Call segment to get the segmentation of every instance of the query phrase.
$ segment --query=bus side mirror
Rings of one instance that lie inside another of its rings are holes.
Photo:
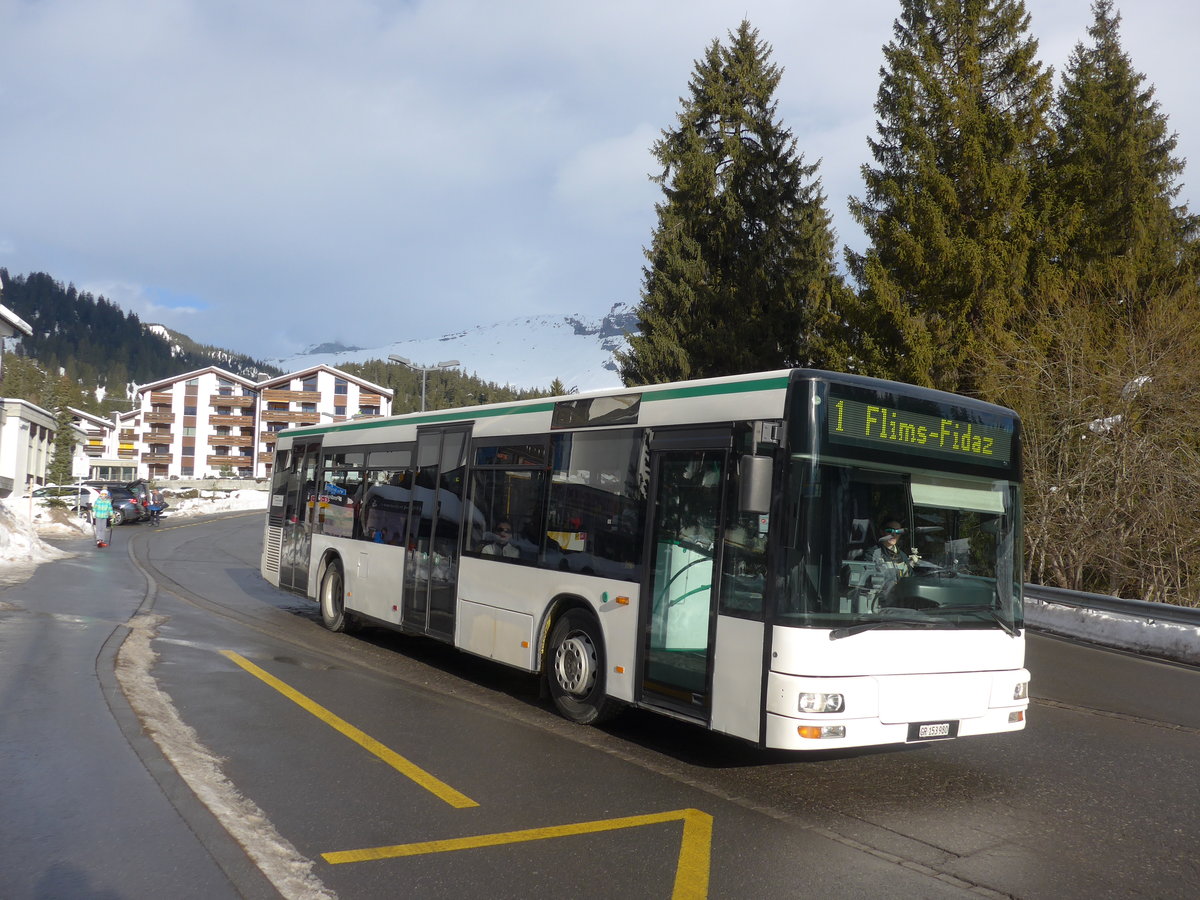
[[[744,513],[766,514],[770,512],[772,493],[772,482],[773,458],[769,456],[751,455],[742,455],[740,462],[740,479],[739,510]]]

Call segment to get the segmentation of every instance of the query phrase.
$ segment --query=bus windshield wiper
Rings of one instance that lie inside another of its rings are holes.
[[[904,617],[889,617],[864,622],[851,626],[833,629],[828,636],[831,641],[847,637],[878,628],[895,625],[917,625],[932,626],[938,623],[928,618]]]
[[[983,612],[988,613],[991,618],[999,624],[1004,631],[1014,638],[1020,636],[1020,631],[1004,619],[993,605],[968,605],[966,606],[947,606],[928,611],[934,614],[945,613],[974,613]]]

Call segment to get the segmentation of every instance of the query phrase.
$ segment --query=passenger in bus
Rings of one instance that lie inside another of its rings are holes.
[[[899,579],[910,574],[912,570],[912,561],[899,547],[900,537],[905,531],[900,522],[894,519],[888,519],[884,523],[879,540],[871,555],[871,560],[874,564],[878,575],[882,576],[881,594],[887,594]]]
[[[517,547],[511,543],[512,533],[512,526],[510,521],[506,519],[500,519],[496,523],[492,533],[492,540],[483,546],[481,553],[484,555],[508,558],[519,558],[520,552]]]

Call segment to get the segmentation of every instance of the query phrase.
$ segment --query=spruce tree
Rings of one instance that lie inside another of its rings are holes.
[[[51,401],[55,419],[55,434],[51,458],[47,471],[49,482],[55,484],[71,484],[75,438],[73,425],[74,417],[69,408],[78,394],[78,388],[68,376],[62,375],[55,381]]]
[[[862,291],[850,322],[857,341],[857,364],[863,371],[950,390],[990,394],[987,370],[996,346],[1007,344],[1009,329],[1021,321],[1034,264],[1039,257],[1045,217],[1033,202],[1032,187],[1038,178],[1037,160],[1051,134],[1047,123],[1052,97],[1051,73],[1036,60],[1037,41],[1028,36],[1029,17],[1021,0],[901,0],[901,13],[887,46],[876,103],[878,138],[868,140],[876,166],[864,165],[865,197],[851,199],[851,210],[871,242],[865,254],[847,253],[848,264]]]
[[[631,336],[629,352],[617,354],[624,383],[630,385],[795,366],[830,364],[826,339],[845,288],[835,270],[833,234],[815,164],[805,165],[790,131],[777,122],[774,95],[783,71],[769,61],[771,49],[744,20],[725,46],[715,39],[696,65],[676,128],[664,131],[652,150],[663,171],[655,180],[664,190],[643,279],[639,334]]]
[[[0,379],[0,396],[25,400],[39,406],[44,406],[49,403],[51,381],[46,372],[32,360],[24,356],[9,352],[4,355],[2,375]]]
[[[1078,43],[1068,64],[1054,115],[1058,142],[1051,156],[1050,191],[1057,194],[1063,213],[1061,266],[1068,279],[1083,276],[1095,283],[1118,283],[1135,296],[1176,276],[1193,279],[1197,220],[1184,205],[1175,206],[1185,161],[1173,156],[1177,141],[1142,74],[1135,70],[1119,39],[1120,14],[1114,12],[1111,0],[1097,0],[1092,7],[1094,21],[1088,32],[1092,44]]]

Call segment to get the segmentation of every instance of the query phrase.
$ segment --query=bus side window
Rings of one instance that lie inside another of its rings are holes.
[[[405,541],[411,500],[411,474],[407,469],[369,469],[365,474],[362,486],[355,537],[371,542],[397,545],[403,545]]]
[[[469,519],[464,525],[466,533],[464,552],[469,555],[510,562],[520,561],[534,563],[540,557],[544,516],[543,506],[545,471],[541,469],[524,468],[520,469],[478,469],[474,471],[471,500],[467,507]],[[500,534],[502,524],[509,529],[507,534]]]
[[[546,552],[542,563],[544,567],[636,581],[641,577],[644,537],[648,454],[645,432],[639,431],[595,433],[570,433],[555,435],[552,442],[552,478],[550,486]]]

